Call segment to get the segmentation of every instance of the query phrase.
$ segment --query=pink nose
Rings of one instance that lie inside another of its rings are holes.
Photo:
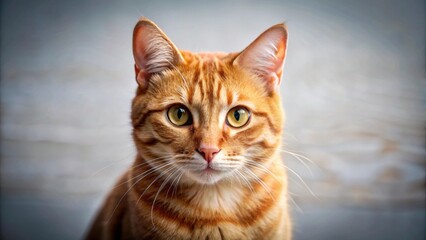
[[[213,160],[214,156],[221,150],[214,146],[201,146],[197,151],[202,155],[205,160],[209,163]]]

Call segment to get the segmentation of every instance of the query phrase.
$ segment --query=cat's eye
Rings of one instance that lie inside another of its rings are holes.
[[[182,105],[174,105],[168,109],[167,115],[170,122],[177,126],[183,126],[192,124],[192,117],[189,110],[184,106]]]
[[[242,126],[246,125],[250,118],[250,113],[246,108],[242,107],[234,107],[228,112],[226,121],[228,125],[229,125],[236,128],[244,127]]]

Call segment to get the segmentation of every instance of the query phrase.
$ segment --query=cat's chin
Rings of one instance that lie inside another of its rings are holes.
[[[227,174],[222,171],[214,170],[209,168],[204,170],[187,172],[187,174],[188,178],[197,183],[202,184],[207,184],[212,185],[217,183],[224,179],[226,175]]]

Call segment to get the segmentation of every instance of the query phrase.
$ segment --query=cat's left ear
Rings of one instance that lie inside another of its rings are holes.
[[[150,77],[155,74],[158,74],[168,69],[170,69],[185,61],[179,51],[166,35],[155,23],[148,19],[143,18],[135,25],[133,36],[133,53],[135,61],[135,69],[136,79],[141,89],[146,91]]]
[[[285,59],[287,47],[287,27],[283,24],[277,24],[268,29],[264,32],[254,41],[235,58],[233,64],[241,67],[260,77],[264,81],[268,91],[272,92],[278,89],[277,87],[281,81],[282,71]]]

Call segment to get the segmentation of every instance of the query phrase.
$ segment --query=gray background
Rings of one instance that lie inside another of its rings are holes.
[[[282,87],[283,101],[288,116],[283,150],[305,156],[312,161],[283,152],[283,160],[294,172],[289,172],[296,239],[425,239],[425,131],[426,109],[425,52],[425,1],[366,1],[327,0],[323,1],[144,1],[40,1],[2,0],[1,7],[1,239],[80,239],[106,193],[120,174],[132,161],[135,153],[130,136],[129,111],[136,85],[133,74],[133,62],[131,52],[131,36],[133,27],[140,15],[151,18],[164,30],[179,48],[195,51],[239,51],[269,26],[286,20],[290,33],[289,48]]]

